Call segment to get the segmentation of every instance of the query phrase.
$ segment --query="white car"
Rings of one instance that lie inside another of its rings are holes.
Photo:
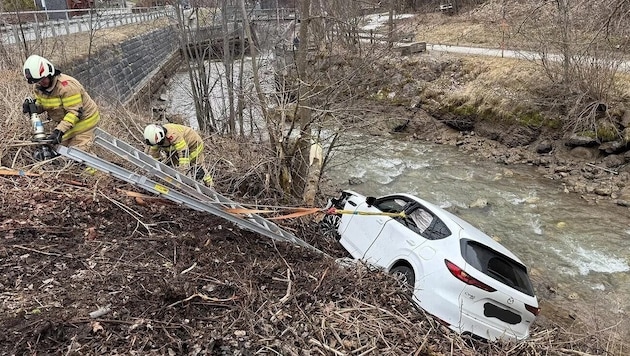
[[[346,189],[339,198],[330,201],[332,211],[337,213],[334,224],[340,237],[340,242],[353,258],[362,260],[399,276],[413,289],[413,300],[423,309],[451,329],[462,334],[471,334],[489,340],[522,340],[528,338],[530,328],[540,310],[526,267],[516,256],[499,243],[465,221],[440,207],[408,194],[394,194],[376,198],[364,196]]]

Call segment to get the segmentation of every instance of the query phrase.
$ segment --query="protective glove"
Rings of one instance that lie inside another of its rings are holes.
[[[29,99],[25,99],[22,106],[23,112],[25,114],[30,112],[30,107],[29,109],[30,104],[30,100]]]
[[[189,171],[190,167],[189,165],[183,165],[181,164],[176,167],[178,168],[176,168],[179,173],[183,175],[187,175]]]
[[[47,140],[49,140],[54,144],[58,144],[62,142],[62,138],[64,134],[65,133],[59,130],[60,129],[55,129],[47,138]]]

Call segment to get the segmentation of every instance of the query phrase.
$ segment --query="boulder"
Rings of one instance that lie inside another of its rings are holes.
[[[536,148],[536,152],[540,154],[545,154],[550,152],[553,150],[553,146],[551,141],[549,140],[544,140],[537,144]]]
[[[572,157],[580,159],[589,160],[595,159],[599,154],[598,150],[595,148],[591,148],[582,146],[578,146],[570,150],[570,153]]]
[[[594,138],[582,135],[574,134],[569,137],[569,138],[565,143],[566,146],[571,147],[591,147],[596,146],[600,143]]]

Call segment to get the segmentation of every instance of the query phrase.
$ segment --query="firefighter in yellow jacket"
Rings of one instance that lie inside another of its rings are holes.
[[[94,130],[100,118],[98,107],[79,81],[69,75],[63,74],[48,60],[38,55],[30,55],[23,65],[23,73],[29,84],[35,84],[34,91],[35,101],[39,113],[46,112],[49,120],[56,125],[53,131],[47,138],[54,144],[61,144],[65,146],[74,146],[83,150],[88,151],[94,139]],[[23,103],[23,112],[28,113],[28,100]]]
[[[203,141],[200,135],[192,128],[178,124],[168,123],[163,125],[153,124],[146,126],[144,132],[145,144],[149,146],[148,152],[153,158],[162,160],[165,163],[175,168],[181,173],[193,175],[196,180],[202,180],[206,186],[212,186],[213,184],[211,175],[207,174],[204,168],[204,164]]]

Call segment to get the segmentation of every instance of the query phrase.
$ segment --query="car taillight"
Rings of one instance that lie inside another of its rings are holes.
[[[535,307],[527,304],[525,304],[526,309],[530,312],[535,316],[539,316],[537,315],[539,314],[541,309],[539,307]]]
[[[459,267],[453,263],[447,260],[445,260],[446,265],[449,270],[453,276],[467,284],[477,287],[488,292],[493,292],[497,290],[493,288],[472,277],[467,273]]]

